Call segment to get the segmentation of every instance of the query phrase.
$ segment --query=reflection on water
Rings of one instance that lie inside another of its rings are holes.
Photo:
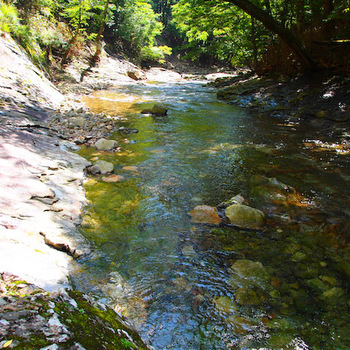
[[[247,349],[256,348],[279,349],[347,349],[350,345],[348,327],[350,302],[348,293],[350,269],[347,246],[349,209],[349,155],[329,149],[316,153],[309,140],[314,140],[313,130],[305,130],[297,123],[249,116],[240,108],[216,101],[215,91],[194,82],[156,85],[141,84],[119,87],[85,99],[93,111],[127,117],[117,126],[140,130],[136,133],[115,132],[112,137],[119,142],[121,150],[113,153],[98,152],[94,149],[84,149],[80,152],[89,159],[100,158],[114,163],[116,174],[121,175],[116,182],[105,182],[102,177],[89,180],[85,187],[91,204],[86,210],[82,229],[95,245],[95,254],[82,264],[86,273],[75,281],[80,289],[106,292],[116,309],[132,319],[144,337],[157,349]],[[250,231],[229,227],[218,227],[192,224],[188,213],[198,204],[216,206],[240,193],[252,206],[264,211],[268,217],[266,228],[260,231]],[[153,117],[139,112],[159,102],[168,109],[167,117]]]

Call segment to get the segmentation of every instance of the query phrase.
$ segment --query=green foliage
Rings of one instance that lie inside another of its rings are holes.
[[[54,51],[56,55],[63,55],[62,63],[65,63],[71,56],[76,54],[78,46],[88,41],[96,41],[98,46],[104,30],[108,33],[110,39],[116,42],[125,42],[125,47],[139,59],[156,60],[163,60],[165,55],[170,53],[170,48],[163,46],[157,47],[156,39],[162,32],[163,26],[159,19],[159,15],[155,14],[150,3],[146,0],[126,0],[116,1],[84,0],[14,0],[10,5],[0,0],[0,29],[14,35],[23,46],[32,56],[36,62],[45,62],[45,53]]]
[[[180,0],[180,2],[173,6],[174,22],[181,31],[186,33],[188,40],[187,48],[190,50],[186,57],[194,60],[199,59],[205,54],[207,60],[209,56],[216,60],[229,62],[233,65],[241,65],[248,64],[253,61],[254,54],[251,21],[250,17],[242,11],[225,2],[210,1],[198,2],[189,2],[186,0]],[[270,40],[267,32],[260,24],[255,27],[255,36],[259,42],[259,51],[261,52]]]
[[[1,1],[0,4],[0,26],[1,30],[11,33],[13,36],[31,56],[34,63],[44,68],[46,64],[46,47],[59,47],[64,44],[65,39],[60,30],[62,26],[57,22],[53,16],[55,9],[55,3],[50,0],[38,0],[36,1],[28,1],[25,8],[18,9],[13,5],[7,4]],[[36,9],[30,16],[27,11],[32,11]],[[23,2],[18,1],[19,5]],[[22,13],[22,19],[20,16]]]
[[[348,0],[313,0],[307,1],[263,0],[229,0],[225,1],[211,0],[180,0],[173,8],[173,21],[179,30],[186,34],[188,42],[186,49],[188,53],[187,57],[195,59],[212,59],[229,61],[233,64],[246,64],[256,66],[264,57],[264,64],[276,64],[284,58],[284,64],[290,64],[297,59],[305,67],[310,67],[315,64],[313,41],[331,40],[335,38],[348,39],[350,35],[350,21]],[[317,50],[316,55],[321,62],[328,58],[324,58],[325,51]],[[280,41],[284,41],[284,46],[279,45]],[[291,52],[295,55],[291,59]]]
[[[91,1],[87,0],[71,0],[64,4],[65,5],[62,9],[62,15],[69,20],[69,24],[73,29],[78,30],[87,25],[90,18],[92,14],[89,12],[92,8]]]
[[[64,23],[56,21],[52,16],[42,15],[38,14],[30,18],[30,27],[32,30],[32,35],[33,37],[43,49],[48,48],[59,50],[66,45],[68,32],[67,27]]]
[[[126,0],[122,6],[118,5],[115,17],[116,28],[115,33],[118,36],[128,41],[133,43],[133,45],[139,48],[146,46],[154,45],[156,36],[160,34],[162,30],[162,24],[156,20],[158,16],[154,13],[150,4],[145,0]]]
[[[128,51],[141,59],[162,60],[165,54],[169,54],[169,48],[163,47],[158,47],[156,43],[156,37],[162,33],[163,27],[162,23],[159,20],[159,15],[155,14],[150,3],[146,0],[125,0],[122,2],[118,2],[114,16],[113,34],[117,41],[122,42],[123,49]]]
[[[161,63],[164,63],[165,55],[171,55],[172,51],[171,47],[165,46],[145,46],[145,47],[141,49],[141,60],[150,61],[157,61]]]
[[[0,30],[4,31],[5,32],[11,32],[15,33],[18,29],[20,25],[19,17],[18,16],[18,12],[15,6],[10,4],[7,4],[2,1],[0,1]]]

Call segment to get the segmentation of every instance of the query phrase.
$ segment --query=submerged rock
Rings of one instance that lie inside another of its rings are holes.
[[[215,307],[220,313],[227,314],[237,313],[238,311],[238,307],[236,303],[230,298],[227,296],[221,296],[214,299],[214,303]]]
[[[218,214],[217,208],[205,205],[197,205],[189,214],[191,217],[191,222],[196,223],[219,225],[222,221]]]
[[[107,177],[103,177],[103,179],[102,179],[104,182],[113,183],[119,182],[124,180],[124,177],[121,175],[111,175]]]
[[[244,335],[251,331],[254,325],[254,321],[245,316],[234,315],[230,315],[225,321],[233,330],[235,334]]]
[[[89,168],[88,169],[89,173],[93,175],[100,174],[105,174],[112,173],[114,170],[114,166],[112,163],[101,160],[98,160],[94,165]]]
[[[252,187],[251,188],[251,194],[262,199],[264,201],[268,203],[275,203],[279,205],[287,206],[294,205],[298,206],[305,202],[307,198],[305,198],[292,187],[279,181],[275,178],[269,178],[262,176],[257,175],[252,177],[251,180]]]
[[[225,213],[226,217],[229,219],[230,223],[241,228],[254,229],[261,229],[265,222],[265,216],[263,212],[259,210],[245,205],[239,204],[233,204],[226,208]]]
[[[103,139],[99,139],[95,144],[95,147],[99,150],[110,151],[117,147],[117,142],[114,140],[110,140],[102,138]]]
[[[185,257],[192,260],[196,258],[198,254],[196,252],[192,246],[190,245],[185,245],[181,250],[182,253],[184,257]]]
[[[237,204],[242,204],[242,205],[246,204],[246,199],[245,201],[244,197],[239,194],[226,201],[221,203],[218,206],[219,209],[224,209],[230,206],[230,205]]]
[[[162,106],[155,104],[152,109],[151,112],[152,115],[159,116],[163,116],[167,115],[167,109]]]
[[[242,259],[243,260],[238,260],[231,266],[232,272],[228,282],[232,287],[237,288],[251,288],[256,287],[261,289],[266,290],[270,288],[270,276],[261,262]]]
[[[167,109],[164,107],[160,105],[155,104],[152,108],[153,109],[146,109],[141,111],[142,114],[150,114],[154,116],[166,116],[167,114]]]

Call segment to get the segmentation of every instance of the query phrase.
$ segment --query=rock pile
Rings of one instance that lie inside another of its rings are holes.
[[[78,145],[84,144],[88,146],[94,146],[98,140],[99,142],[97,147],[100,149],[106,149],[106,144],[102,146],[102,141],[99,141],[100,140],[108,137],[112,132],[118,128],[117,122],[123,119],[120,117],[112,117],[102,113],[100,114],[91,113],[87,108],[79,108],[73,108],[67,111],[62,108],[60,111],[51,113],[51,117],[48,125],[52,132],[61,138],[70,140],[71,141]],[[108,145],[112,141],[107,141]],[[117,145],[113,143],[113,148]]]

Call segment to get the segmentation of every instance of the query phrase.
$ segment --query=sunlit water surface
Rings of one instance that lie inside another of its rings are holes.
[[[242,108],[216,100],[216,91],[197,82],[125,85],[84,98],[92,110],[124,118],[116,122],[119,127],[137,129],[138,133],[115,132],[112,136],[121,145],[118,153],[99,152],[94,148],[81,149],[81,154],[92,160],[103,159],[114,163],[116,174],[124,176],[118,183],[105,183],[102,177],[93,178],[85,185],[90,204],[86,209],[82,230],[94,245],[94,254],[82,262],[82,274],[74,279],[78,288],[101,296],[108,295],[108,302],[123,314],[131,318],[142,335],[156,349],[249,349],[256,348],[279,349],[346,349],[350,347],[349,316],[349,282],[350,269],[346,244],[349,214],[349,156],[329,147],[320,148],[320,130],[305,128],[294,120],[249,116]],[[188,213],[197,205],[216,206],[240,193],[250,205],[267,213],[267,225],[263,230],[257,231],[193,224]],[[157,117],[141,114],[141,110],[152,107],[155,102],[168,108],[168,116]],[[241,263],[264,271],[236,271]]]

